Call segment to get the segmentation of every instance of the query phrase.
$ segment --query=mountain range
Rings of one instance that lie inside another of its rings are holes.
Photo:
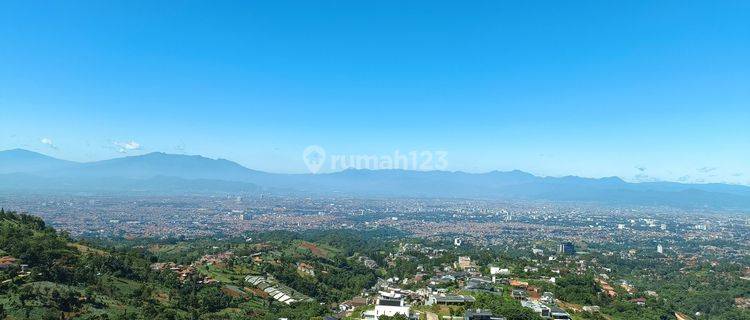
[[[68,161],[21,149],[0,151],[0,191],[6,193],[22,192],[49,193],[57,192],[96,193],[139,193],[156,194],[269,192],[370,197],[443,197],[485,199],[508,199],[599,202],[609,204],[654,205],[695,208],[750,210],[750,187],[726,184],[686,184],[670,182],[629,183],[617,177],[599,178],[567,177],[542,177],[520,171],[476,173],[441,171],[379,170],[350,169],[338,172],[321,174],[280,174],[253,170],[226,159],[212,159],[195,155],[166,154],[157,152],[146,154],[85,163]]]

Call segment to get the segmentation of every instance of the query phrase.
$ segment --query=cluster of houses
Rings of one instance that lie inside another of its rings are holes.
[[[545,319],[571,319],[570,315],[558,305],[552,293],[548,292],[541,293],[539,288],[530,285],[526,282],[510,278],[511,272],[508,268],[490,266],[490,277],[481,274],[480,269],[469,256],[461,256],[452,264],[439,269],[432,270],[430,280],[424,287],[414,290],[408,290],[400,288],[401,284],[407,284],[409,279],[380,279],[374,287],[369,290],[371,299],[361,297],[339,304],[342,312],[351,311],[356,308],[368,305],[375,305],[370,309],[365,311],[362,315],[362,319],[375,320],[382,316],[391,316],[400,314],[416,320],[421,315],[411,305],[442,306],[454,306],[471,307],[476,300],[470,292],[481,292],[502,295],[501,285],[508,285],[512,287],[511,297],[519,300],[522,306],[531,309]],[[464,315],[464,319],[490,320],[505,319],[500,315],[494,315],[486,311],[469,309]],[[419,273],[415,275],[414,281],[421,281],[423,276],[427,275],[424,269],[418,267]],[[444,288],[457,285],[461,289],[462,295]],[[524,269],[524,272],[537,272],[539,268],[531,266]],[[589,306],[587,312],[598,312],[595,306]],[[404,256],[388,258],[409,258]],[[548,281],[555,282],[554,277]],[[428,252],[428,248],[420,248]]]
[[[212,255],[205,255],[200,258],[198,262],[201,264],[208,265],[224,266],[226,262],[231,259],[235,256],[233,252],[229,251],[221,253]]]
[[[9,256],[0,257],[0,270],[7,270],[13,268],[18,268],[17,271],[21,271],[16,275],[17,278],[21,278],[26,277],[30,275],[29,266],[26,264],[20,264],[20,260],[16,259],[15,257]],[[2,284],[11,282],[14,279],[7,279],[2,281]]]
[[[549,292],[543,292],[540,296],[539,292],[542,291],[537,287],[528,285],[528,283],[519,281],[511,281],[511,286],[515,287],[511,292],[511,297],[516,300],[519,300],[523,307],[530,309],[545,319],[571,319],[571,317],[566,311],[559,307],[558,307],[553,293]]]
[[[542,317],[546,319],[571,319],[570,315],[562,309],[554,305],[546,305],[540,301],[534,300],[522,300],[521,303],[523,307],[531,309]]]
[[[414,310],[411,305],[470,306],[477,300],[472,296],[467,294],[454,294],[441,287],[442,284],[460,282],[465,291],[479,291],[494,292],[493,280],[483,277],[475,270],[469,259],[465,258],[461,260],[466,271],[450,271],[438,272],[425,287],[415,290],[400,289],[401,279],[395,278],[381,279],[369,290],[371,299],[360,297],[341,303],[339,306],[342,313],[350,312],[359,307],[374,304],[372,308],[362,313],[362,319],[375,320],[382,316],[392,316],[399,314],[406,316],[411,319],[416,319],[420,318],[420,312]],[[503,318],[481,310],[470,310],[465,314],[465,319],[492,320],[505,320]]]
[[[378,266],[377,262],[370,258],[366,256],[359,256],[357,259],[360,263],[364,264],[367,268],[374,269],[378,268]]]
[[[297,262],[297,269],[301,274],[313,277],[315,276],[315,268],[311,265],[307,263],[303,262],[299,262],[298,264]]]
[[[406,295],[395,290],[391,291],[379,291],[374,308],[366,311],[362,315],[362,320],[376,320],[383,316],[390,316],[401,315],[414,320],[420,319],[421,312],[413,310],[410,305],[405,302]],[[473,297],[469,296],[440,294],[438,295],[431,295],[428,301],[432,304],[448,304],[446,305],[457,304],[464,305],[475,301]],[[468,320],[506,320],[505,317],[492,314],[490,311],[478,309],[471,309],[465,311],[463,319]]]
[[[610,297],[616,297],[618,294],[614,287],[608,283],[605,279],[609,278],[604,274],[600,274],[595,280],[600,287],[603,293]],[[627,294],[632,295],[638,292],[636,288],[626,281],[625,280],[621,280],[619,285]],[[628,301],[637,305],[642,306],[646,306],[646,299],[642,297],[630,299]],[[657,297],[659,295],[653,291],[645,291],[645,295]]]
[[[160,271],[169,270],[177,274],[179,278],[183,282],[190,278],[190,276],[196,273],[196,269],[194,265],[184,265],[178,264],[171,262],[159,262],[151,264],[151,269],[156,271]]]
[[[460,256],[452,263],[436,266],[430,271],[418,265],[416,275],[407,279],[391,278],[378,280],[377,284],[364,292],[362,296],[340,303],[339,308],[342,315],[350,314],[354,309],[366,306],[373,306],[362,314],[362,319],[374,320],[382,316],[404,315],[412,319],[419,319],[420,313],[414,310],[413,305],[438,306],[459,306],[470,309],[476,300],[471,292],[480,292],[501,295],[504,286],[511,286],[510,296],[520,302],[522,306],[531,310],[546,319],[571,319],[570,315],[560,307],[553,294],[531,285],[527,282],[511,278],[513,272],[508,268],[489,266],[489,275],[481,273],[481,268],[468,256]],[[252,286],[260,294],[267,295],[277,301],[286,304],[310,300],[310,298],[269,277],[251,275],[244,278],[245,282]],[[205,256],[189,266],[178,265],[173,263],[156,263],[151,266],[156,270],[168,269],[179,274],[180,278],[184,280],[196,272],[196,266],[207,265],[224,266],[235,256],[231,251]],[[390,254],[383,262],[388,265],[395,264],[400,260],[408,260],[415,258],[408,254],[415,251],[440,257],[443,253],[435,249],[417,244],[404,244],[399,252]],[[464,319],[489,320],[505,319],[500,315],[494,315],[484,310],[466,310]],[[299,275],[315,277],[316,273],[314,265],[300,260],[295,266]],[[614,288],[606,282],[606,275],[601,275],[595,279],[604,293],[613,297],[618,294]],[[355,258],[367,267],[375,269],[379,267],[377,262],[367,256],[361,255]],[[428,278],[426,284],[415,290],[401,289],[403,285],[420,282]],[[539,265],[528,265],[523,268],[524,273],[539,273]],[[563,258],[573,250],[570,246],[561,245],[559,256]],[[584,306],[583,311],[594,313],[599,312],[599,306]],[[262,262],[264,258],[259,252],[250,256],[253,262]],[[617,284],[630,293],[635,288],[629,287],[627,283]],[[543,250],[533,249],[534,255],[543,255]],[[646,299],[640,300],[632,303],[644,304]],[[554,273],[560,273],[560,269],[549,269]],[[553,284],[556,278],[545,278]],[[586,265],[578,265],[579,268],[586,269]],[[460,290],[448,290],[447,287]]]
[[[222,253],[202,256],[199,260],[188,265],[177,264],[172,262],[159,262],[151,264],[151,269],[157,271],[169,270],[177,274],[181,282],[182,281],[186,281],[197,272],[197,266],[203,265],[224,267],[228,261],[234,257],[234,253],[229,251]],[[210,284],[216,282],[216,280],[209,277],[204,277],[203,279],[198,281],[198,283]]]

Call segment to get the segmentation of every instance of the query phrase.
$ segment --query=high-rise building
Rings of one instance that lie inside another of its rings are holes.
[[[561,242],[558,248],[558,253],[563,254],[574,254],[575,252],[575,248],[573,244],[569,242],[563,242],[562,244]]]
[[[657,251],[659,254],[663,254],[663,246],[660,244],[658,244],[657,247]]]

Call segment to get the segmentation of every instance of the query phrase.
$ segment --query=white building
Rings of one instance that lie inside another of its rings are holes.
[[[502,268],[493,266],[491,267],[490,268],[490,274],[493,275],[508,275],[510,274],[510,270],[506,268]]]
[[[378,319],[382,316],[393,316],[400,314],[410,318],[411,311],[410,306],[406,304],[402,295],[397,293],[385,293],[381,292],[380,296],[377,300],[374,310],[368,310],[362,314],[363,319],[372,320]]]

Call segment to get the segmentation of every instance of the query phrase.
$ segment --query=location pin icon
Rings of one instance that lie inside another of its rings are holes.
[[[306,148],[303,152],[303,160],[308,169],[311,173],[315,174],[320,171],[325,161],[326,154],[325,150],[321,147],[317,145],[311,145]]]

